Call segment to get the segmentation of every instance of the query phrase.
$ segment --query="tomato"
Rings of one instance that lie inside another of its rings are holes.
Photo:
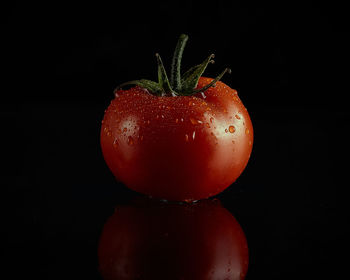
[[[100,271],[105,280],[148,279],[183,279],[200,280],[211,279],[244,280],[248,267],[248,248],[244,233],[235,218],[217,201],[203,200],[193,204],[174,204],[147,201],[143,200],[129,205],[117,207],[115,212],[108,220],[104,226],[99,243],[98,254]]]
[[[196,200],[209,197],[219,193],[229,186],[240,176],[247,164],[252,150],[253,138],[253,128],[248,112],[238,96],[237,91],[231,88],[218,80],[227,70],[220,74],[216,79],[201,77],[202,69],[206,67],[211,60],[213,56],[209,56],[207,60],[184,74],[187,79],[181,78],[183,85],[175,92],[172,88],[165,90],[170,84],[164,73],[162,63],[158,55],[159,85],[147,80],[131,81],[137,85],[127,90],[120,89],[116,90],[115,98],[111,103],[105,113],[101,129],[101,145],[104,158],[108,166],[117,179],[135,191],[156,197],[171,200]],[[191,71],[195,77],[196,82],[189,86],[193,79]]]

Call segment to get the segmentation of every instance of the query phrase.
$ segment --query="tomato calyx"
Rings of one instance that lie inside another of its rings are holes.
[[[210,83],[199,89],[196,89],[199,79],[202,75],[209,64],[210,63],[214,63],[214,54],[209,55],[202,63],[190,68],[181,76],[181,64],[183,52],[188,39],[188,35],[181,34],[178,40],[172,60],[170,80],[169,80],[160,55],[156,52],[156,56],[158,68],[158,82],[151,81],[146,79],[134,80],[126,82],[118,86],[114,91],[115,94],[120,88],[129,85],[136,85],[146,89],[152,94],[159,96],[188,96],[199,92],[203,92],[209,88],[215,86],[217,81],[218,81],[223,77],[225,73],[231,73],[231,69],[226,68],[214,79]]]

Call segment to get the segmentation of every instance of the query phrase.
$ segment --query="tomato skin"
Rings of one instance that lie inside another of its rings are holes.
[[[104,226],[100,239],[98,250],[99,266],[100,271],[105,280],[150,279],[154,280],[159,279],[185,279],[198,280],[221,279],[240,280],[244,279],[248,268],[248,248],[244,233],[234,217],[216,201],[203,200],[194,204],[146,203],[142,205],[134,204],[118,207],[113,215],[108,220]]]
[[[128,90],[117,92],[118,96],[113,100],[105,113],[101,131],[101,145],[104,158],[108,166],[117,179],[135,191],[156,197],[171,200],[195,200],[209,197],[219,193],[229,186],[240,176],[247,164],[251,153],[253,140],[253,127],[248,113],[238,96],[236,91],[221,82],[217,82],[216,86],[208,89],[204,94],[205,99],[200,92],[193,96],[159,97],[150,94],[139,86]],[[201,77],[198,84],[198,89],[209,83],[213,79]]]

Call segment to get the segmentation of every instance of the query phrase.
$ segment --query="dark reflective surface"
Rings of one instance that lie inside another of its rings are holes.
[[[152,200],[145,198],[140,198],[127,205],[117,206],[115,212],[108,220],[104,226],[99,245],[99,267],[105,280],[147,279],[184,279],[200,280],[204,279],[231,280],[241,280],[245,278],[248,266],[248,249],[246,239],[242,229],[234,217],[221,204],[219,200],[205,200],[190,204],[184,203],[170,203]]]

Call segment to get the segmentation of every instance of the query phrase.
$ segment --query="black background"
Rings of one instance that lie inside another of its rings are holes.
[[[184,32],[190,36],[184,55],[183,68],[199,63],[210,53],[216,53],[216,64],[210,66],[205,75],[214,76],[228,65],[233,72],[222,80],[237,90],[252,119],[255,136],[253,152],[248,166],[236,183],[217,196],[239,221],[246,234],[250,250],[250,264],[247,279],[334,279],[345,271],[348,257],[342,257],[349,232],[345,229],[349,219],[346,191],[348,184],[346,179],[349,111],[347,102],[349,70],[348,14],[341,2],[321,3],[317,2],[215,1],[211,2],[177,1],[144,2],[124,1],[85,3],[46,2],[38,3],[13,1],[1,9],[1,111],[2,206],[3,222],[0,227],[5,234],[1,251],[7,261],[3,264],[13,279],[32,275],[44,279],[100,279],[97,269],[97,242],[104,223],[117,203],[124,203],[135,194],[116,182],[104,162],[99,145],[99,129],[104,110],[111,100],[114,87],[123,82],[141,78],[156,79],[155,53],[159,51],[168,66],[178,35]]]

